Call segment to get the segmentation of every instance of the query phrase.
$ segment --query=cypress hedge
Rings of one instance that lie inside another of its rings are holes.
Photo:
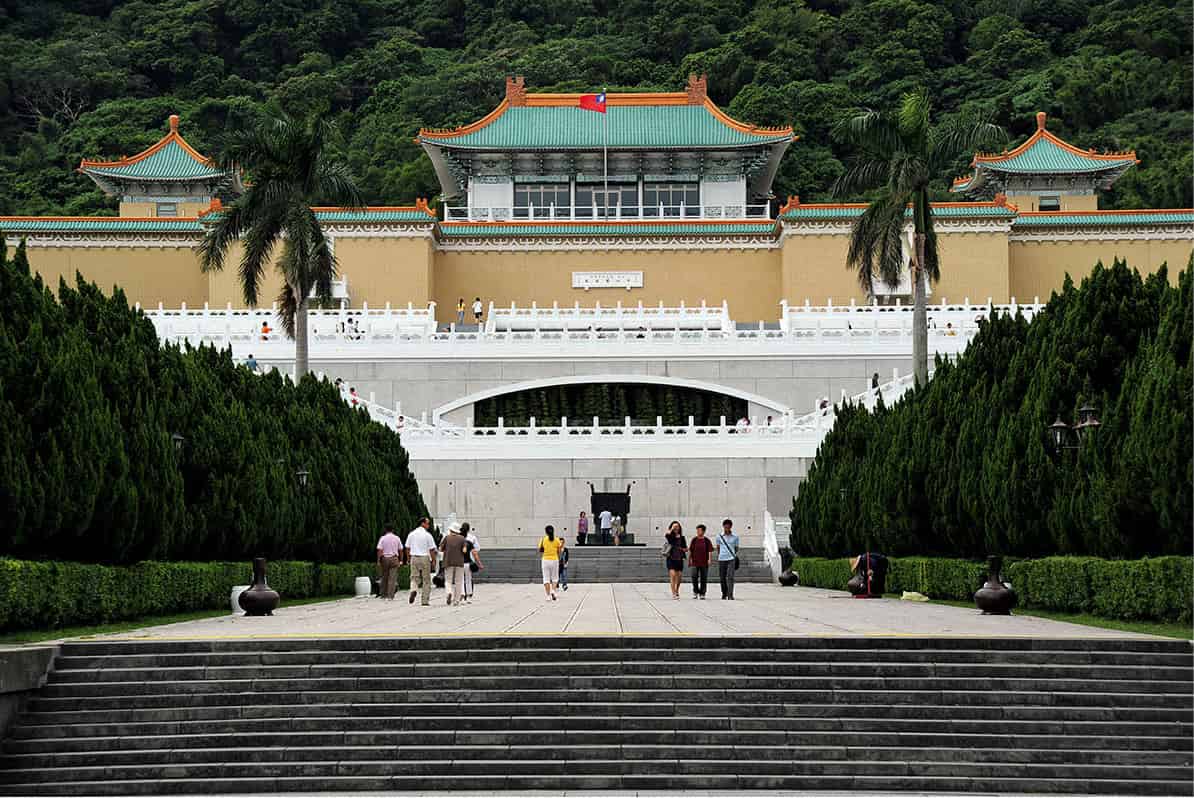
[[[107,566],[88,563],[0,559],[0,631],[59,628],[74,625],[90,625],[168,614],[228,607],[232,585],[251,583],[252,567],[245,562],[142,562],[126,566]],[[353,594],[356,576],[376,576],[376,562],[355,562],[324,564],[300,561],[269,562],[267,577],[270,586],[281,594],[283,607],[287,599]],[[409,569],[404,565],[399,572],[399,588],[409,590]]]
[[[371,556],[384,522],[409,530],[427,512],[397,435],[345,404],[332,385],[306,375],[297,385],[276,373],[260,377],[233,362],[230,350],[160,345],[152,323],[130,307],[118,287],[110,297],[78,277],[75,288],[60,283],[57,300],[31,269],[23,243],[8,260],[0,242],[0,555],[120,564],[151,560],[241,560],[262,554],[272,560],[348,561]],[[295,473],[309,471],[308,487],[301,487]],[[173,434],[183,435],[181,451],[174,449]]]
[[[1191,420],[1194,392],[1192,349],[1192,269],[1188,264],[1173,286],[1164,267],[1145,279],[1118,260],[1109,269],[1098,264],[1078,288],[1070,278],[1030,324],[1022,316],[987,318],[964,353],[953,362],[938,358],[935,377],[892,407],[865,408],[847,405],[840,408],[834,428],[824,440],[793,503],[791,548],[802,555],[851,556],[867,548],[893,556],[983,557],[990,553],[1032,558],[1065,554],[1125,558],[1189,553],[1194,546],[1194,437]],[[1103,426],[1077,450],[1051,452],[1045,430],[1057,417],[1076,423],[1080,405],[1094,404]]]
[[[1167,556],[1134,560],[1109,560],[1091,557],[1051,557],[1007,562],[1002,574],[1017,593],[1020,607],[1089,614],[1110,619],[1191,622],[1194,601],[1194,558],[1187,556]],[[886,588],[890,592],[916,591],[932,598],[970,601],[987,576],[986,564],[962,559],[909,557],[890,559]],[[848,558],[796,558],[790,567],[799,573],[802,586],[844,590],[851,573]]]

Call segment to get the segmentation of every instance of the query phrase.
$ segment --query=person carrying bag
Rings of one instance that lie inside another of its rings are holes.
[[[723,532],[718,535],[716,546],[718,554],[718,563],[720,583],[723,600],[734,600],[734,594],[735,572],[741,564],[738,554],[740,542],[740,538],[733,533],[733,521],[727,518],[723,522]]]

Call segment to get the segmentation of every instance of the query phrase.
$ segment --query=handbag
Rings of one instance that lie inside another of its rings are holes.
[[[660,551],[660,556],[665,559],[668,559],[673,545],[669,542],[665,542],[662,547]]]

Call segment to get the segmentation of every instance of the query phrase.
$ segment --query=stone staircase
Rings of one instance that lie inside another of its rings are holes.
[[[750,789],[814,791],[1060,793],[1135,795],[1192,794],[1192,657],[1189,642],[1155,640],[908,638],[667,637],[288,639],[137,642],[76,642],[63,644],[48,682],[30,702],[0,754],[0,795],[137,795],[365,791],[455,791],[699,790],[712,795]]]
[[[667,583],[666,562],[661,558],[658,548],[653,546],[590,546],[569,548],[568,578],[570,583],[596,582],[601,583]],[[485,581],[507,583],[542,581],[540,559],[537,551],[532,548],[522,549],[507,549],[485,548],[482,552],[482,559],[486,567],[477,577],[478,583]],[[736,575],[736,582],[773,582],[770,569],[764,561],[762,548],[745,548],[741,549],[741,566]],[[714,563],[710,568],[711,591],[716,594],[718,567]],[[686,581],[690,578],[686,567],[684,577]]]

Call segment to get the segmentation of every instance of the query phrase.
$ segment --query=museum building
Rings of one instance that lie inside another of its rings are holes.
[[[521,77],[507,78],[505,100],[477,122],[450,130],[420,130],[416,139],[430,158],[442,187],[438,209],[419,199],[411,207],[317,208],[340,265],[335,297],[351,307],[435,303],[440,322],[453,321],[457,299],[479,296],[498,305],[727,303],[737,320],[773,320],[782,304],[833,304],[907,301],[907,288],[878,285],[868,297],[845,265],[850,226],[864,204],[807,204],[792,196],[781,204],[770,190],[782,157],[801,157],[791,128],[759,128],[730,118],[707,97],[705,77],[692,76],[682,92],[607,94],[600,114],[580,107],[580,94],[529,94]],[[1099,260],[1123,258],[1142,271],[1185,265],[1194,239],[1194,210],[1098,210],[1098,193],[1138,162],[1134,153],[1098,153],[1069,144],[1050,132],[1041,112],[1034,135],[1007,153],[975,154],[972,173],[952,185],[965,200],[933,206],[942,256],[941,281],[932,287],[933,300],[1029,302],[1060,287],[1066,273],[1080,279]],[[26,240],[34,267],[52,285],[79,272],[105,289],[120,285],[131,302],[157,307],[244,305],[235,270],[201,273],[196,252],[208,216],[241,190],[240,177],[220,170],[186,142],[173,115],[165,138],[137,155],[110,161],[84,160],[78,169],[119,201],[119,217],[0,217],[9,245]],[[270,272],[261,296],[276,297],[278,276]]]

